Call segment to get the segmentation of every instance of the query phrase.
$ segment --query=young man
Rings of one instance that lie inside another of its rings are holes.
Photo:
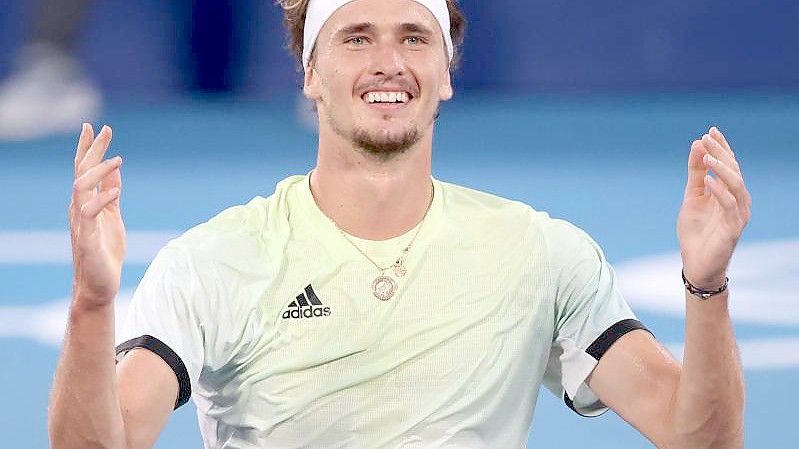
[[[715,127],[690,147],[687,188],[677,224],[686,281],[686,344],[682,366],[639,323],[618,292],[614,273],[597,244],[577,227],[521,204],[431,178],[432,137],[439,103],[453,96],[450,72],[464,25],[455,4],[444,0],[313,0],[285,6],[305,72],[304,94],[316,102],[319,116],[318,162],[311,174],[284,179],[272,196],[231,208],[173,241],[159,252],[140,284],[114,350],[113,299],[117,292],[125,243],[119,211],[120,158],[101,161],[112,136],[107,126],[95,137],[85,124],[76,155],[76,180],[71,212],[75,269],[74,301],[51,404],[50,433],[54,448],[88,447],[151,448],[171,411],[193,397],[207,448],[524,448],[539,386],[543,383],[578,413],[595,416],[610,407],[661,448],[742,447],[743,382],[727,306],[726,269],[749,215],[751,201],[729,143]]]

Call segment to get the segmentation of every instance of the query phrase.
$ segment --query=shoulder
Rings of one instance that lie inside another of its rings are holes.
[[[504,240],[513,241],[515,245],[524,246],[541,252],[540,256],[554,277],[578,270],[594,268],[604,261],[604,256],[599,246],[583,228],[566,219],[553,217],[546,211],[538,210],[523,202],[452,184],[444,183],[446,196],[446,208],[459,218],[461,229],[472,229],[476,236],[495,236],[492,240],[494,244]]]
[[[225,209],[206,221],[190,228],[181,235],[167,244],[167,248],[173,248],[200,258],[213,256],[245,249],[258,239],[258,230],[263,228],[265,211],[268,207],[269,199],[261,197],[255,197],[246,204],[236,205]]]
[[[446,205],[450,209],[455,208],[467,211],[471,209],[480,209],[492,213],[517,214],[524,215],[533,209],[524,203],[479,190],[452,183],[441,181],[437,182],[441,185]]]
[[[589,234],[583,229],[577,225],[565,219],[551,217],[547,214],[540,221],[541,232],[545,235],[548,244],[555,253],[570,252],[578,248],[595,245],[595,243]]]
[[[221,211],[210,219],[191,228],[175,240],[171,241],[169,245],[181,247],[192,254],[201,257],[205,256],[215,260],[228,254],[234,258],[247,259],[255,257],[262,251],[268,236],[279,234],[275,228],[284,227],[289,213],[287,199],[289,189],[305,176],[292,176],[278,183],[273,193],[267,197],[256,196],[246,203],[232,206]]]
[[[505,229],[511,227],[515,229],[526,228],[539,219],[539,213],[530,206],[520,201],[510,199],[486,192],[455,184],[440,181],[443,198],[444,208],[449,219],[456,221],[466,229],[474,227],[487,230],[500,228]]]
[[[604,270],[607,262],[603,251],[597,242],[582,228],[564,219],[549,218],[543,221],[541,229],[544,236],[547,264],[551,280],[557,285],[583,285],[593,279]]]
[[[532,206],[521,201],[506,198],[486,192],[450,183],[441,182],[447,214],[450,218],[458,219],[473,226],[495,229],[491,234],[495,234],[496,230],[512,228],[519,230],[525,230],[557,246],[567,242],[577,242],[587,236],[583,230],[566,220],[552,217],[548,212],[536,209]]]

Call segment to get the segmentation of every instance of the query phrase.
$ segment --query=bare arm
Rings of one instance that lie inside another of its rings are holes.
[[[744,388],[742,369],[728,308],[728,291],[702,302],[687,294],[686,337],[683,360],[683,368],[674,405],[674,413],[677,447],[700,447],[743,448]]]
[[[638,430],[659,448],[719,448],[730,449],[743,447],[743,413],[744,389],[742,373],[731,323],[727,311],[727,292],[703,303],[687,295],[686,344],[682,366],[646,331],[633,331],[620,338],[603,356],[588,381],[590,387],[602,401]]]
[[[118,394],[114,360],[114,318],[113,303],[101,308],[87,309],[78,305],[79,301],[73,301],[61,356],[55,374],[49,412],[49,431],[51,446],[56,449],[101,447],[105,448],[126,449],[125,431]]]
[[[744,385],[742,371],[728,307],[729,290],[705,300],[699,300],[686,290],[686,331],[683,366],[679,366],[655,340],[638,332],[631,332],[628,338],[622,337],[605,355],[598,365],[589,383],[598,396],[661,448],[713,448],[734,449],[743,447]],[[726,271],[736,245],[751,216],[751,197],[745,186],[740,167],[728,142],[721,132],[714,127],[699,140],[693,142],[688,160],[688,179],[677,228],[685,276],[697,287],[706,291],[716,291],[724,284]],[[715,179],[708,175],[710,169],[717,175]]]
[[[113,310],[83,310],[73,304],[63,350],[55,375],[49,413],[49,431],[52,447],[56,449],[100,447],[104,448],[137,449],[152,448],[173,410],[178,393],[178,383],[174,372],[161,358],[147,350],[134,350],[128,353],[117,366],[114,362]]]
[[[111,128],[104,128],[95,140],[90,125],[84,125],[79,141],[75,161],[75,181],[70,209],[70,222],[74,268],[73,296],[62,353],[56,370],[50,403],[48,428],[51,446],[55,449],[88,448],[135,449],[152,447],[174,404],[178,386],[177,379],[165,362],[147,351],[134,351],[115,367],[114,348],[114,300],[118,291],[125,248],[125,236],[119,208],[119,193],[121,186],[120,159],[102,160],[111,139]]]

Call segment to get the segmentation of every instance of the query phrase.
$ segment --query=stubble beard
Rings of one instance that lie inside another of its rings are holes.
[[[361,127],[356,127],[353,131],[350,139],[355,146],[366,154],[382,160],[389,160],[404,153],[419,141],[421,137],[419,130],[415,123],[411,123],[403,130],[399,132],[392,132],[388,130],[381,130],[374,132]]]
[[[328,123],[336,134],[352,142],[355,147],[363,153],[384,162],[403,154],[421,140],[422,134],[418,125],[415,121],[411,121],[405,128],[398,132],[394,132],[384,129],[373,131],[356,125],[352,130],[346,130],[333,118],[332,114],[326,114]],[[435,116],[429,121],[431,125],[435,120]]]

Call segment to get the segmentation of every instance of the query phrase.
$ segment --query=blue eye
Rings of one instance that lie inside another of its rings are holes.
[[[422,37],[418,36],[409,36],[405,38],[405,41],[412,45],[413,46],[417,46],[426,43],[426,42]]]
[[[362,36],[356,36],[354,37],[348,38],[346,42],[358,46],[362,45],[366,43],[366,38]]]

